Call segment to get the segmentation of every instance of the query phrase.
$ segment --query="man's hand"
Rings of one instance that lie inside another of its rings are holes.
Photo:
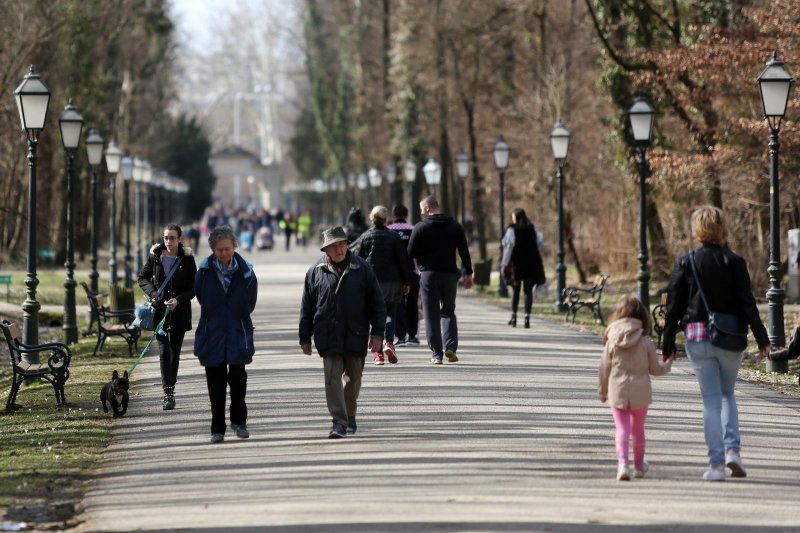
[[[301,342],[300,345],[302,352],[307,356],[312,354],[311,345],[311,343],[305,342]]]
[[[772,345],[771,344],[759,349],[759,352],[757,358],[760,360],[766,358],[773,349],[774,349]]]
[[[599,394],[599,400],[603,403],[605,403],[607,400],[607,396],[602,394]]]
[[[371,336],[369,342],[369,348],[371,352],[380,352],[382,349],[382,337],[378,336]]]
[[[471,274],[465,274],[464,279],[464,285],[465,289],[470,289],[473,285],[473,275]]]
[[[410,291],[411,287],[410,285],[403,285],[403,293],[404,295],[408,295]]]
[[[170,311],[174,311],[177,306],[179,302],[176,298],[172,298],[172,299],[166,301],[165,304],[166,305],[170,308]]]

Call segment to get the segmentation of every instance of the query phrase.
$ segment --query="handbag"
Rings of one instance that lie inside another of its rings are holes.
[[[690,252],[689,257],[691,266],[694,277],[697,284],[699,293],[703,302],[709,317],[708,324],[709,340],[712,345],[725,350],[742,352],[747,345],[747,334],[748,328],[747,324],[742,321],[739,316],[733,314],[721,313],[711,311],[704,293],[696,267],[694,256],[694,252]]]
[[[149,300],[136,306],[134,312],[135,317],[132,324],[140,329],[153,330],[154,326],[155,310],[153,300]],[[177,269],[182,259],[180,256],[157,291],[154,301],[158,299],[166,286]]]

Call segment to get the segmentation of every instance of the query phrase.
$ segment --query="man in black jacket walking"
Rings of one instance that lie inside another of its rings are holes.
[[[348,250],[345,230],[338,226],[324,231],[321,250],[325,254],[306,274],[300,313],[299,338],[302,353],[310,356],[312,339],[324,365],[326,400],[333,424],[328,438],[342,438],[349,432],[354,434],[357,429],[356,412],[367,348],[374,352],[380,351],[386,318],[386,308],[380,286],[371,266],[363,259]]]
[[[471,260],[465,235],[462,226],[451,218],[440,213],[438,201],[431,195],[419,202],[423,220],[416,224],[409,240],[408,249],[409,258],[416,259],[421,276],[420,282],[427,341],[432,353],[431,364],[442,364],[444,357],[451,363],[457,362],[458,330],[455,312],[455,303],[459,273],[455,260],[456,250],[459,254],[465,272],[464,285],[466,289],[473,285]]]

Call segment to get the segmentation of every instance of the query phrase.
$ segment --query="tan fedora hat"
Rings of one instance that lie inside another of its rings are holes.
[[[336,226],[331,228],[330,228],[323,231],[323,243],[320,249],[322,252],[327,247],[332,244],[342,241],[347,241],[347,237],[344,229],[340,226]]]

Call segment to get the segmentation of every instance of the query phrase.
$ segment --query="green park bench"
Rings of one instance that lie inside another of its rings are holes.
[[[41,249],[37,251],[37,256],[42,263],[51,266],[55,264],[56,253],[55,250],[49,249]]]
[[[6,285],[6,301],[9,302],[10,300],[10,287],[12,283],[12,279],[11,275],[0,275],[0,285]]]

